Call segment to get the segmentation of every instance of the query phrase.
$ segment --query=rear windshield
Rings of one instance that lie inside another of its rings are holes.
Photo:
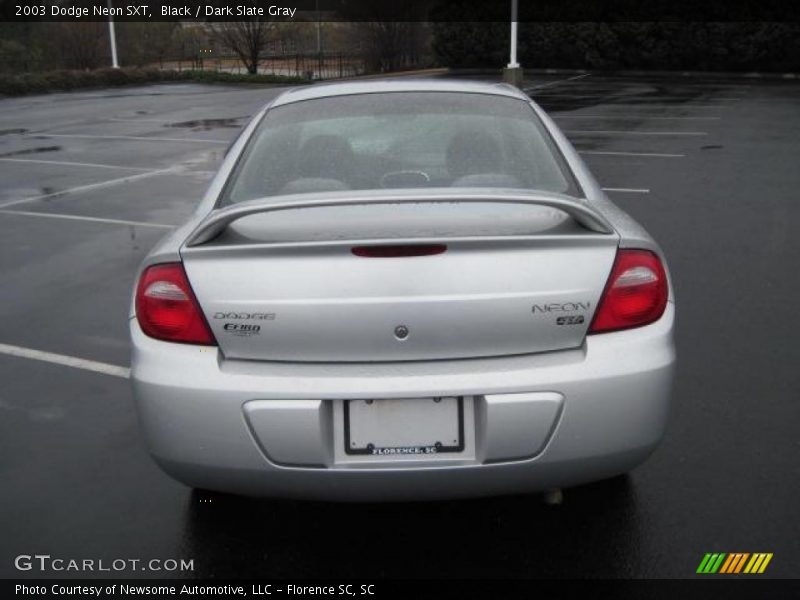
[[[254,134],[227,187],[224,203],[281,195],[331,191],[455,187],[516,188],[557,192],[577,195],[575,185],[560,154],[530,106],[520,99],[482,94],[427,92],[396,92],[321,98],[284,105],[270,109]]]

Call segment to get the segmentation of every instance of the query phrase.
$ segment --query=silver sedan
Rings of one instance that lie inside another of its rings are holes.
[[[192,218],[158,244],[143,263],[130,311],[133,389],[142,428],[152,456],[167,473],[193,487],[250,495],[334,500],[397,500],[464,497],[540,491],[611,477],[629,471],[653,452],[665,429],[674,367],[674,298],[663,253],[645,230],[606,198],[578,155],[549,117],[523,93],[511,86],[444,80],[405,81],[317,85],[284,92],[256,115],[229,150],[224,163]]]

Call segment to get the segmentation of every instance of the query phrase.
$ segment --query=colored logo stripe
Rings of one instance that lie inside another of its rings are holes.
[[[738,574],[743,572],[749,574],[762,574],[773,557],[773,553],[706,553],[696,572],[700,574]]]
[[[763,573],[773,556],[773,553],[757,553],[752,556],[750,561],[745,568],[744,573]]]
[[[719,572],[731,574],[740,572],[745,562],[750,555],[749,553],[731,553],[723,564]]]
[[[697,570],[697,573],[711,574],[716,573],[726,555],[725,553],[717,553],[711,554],[707,553]]]

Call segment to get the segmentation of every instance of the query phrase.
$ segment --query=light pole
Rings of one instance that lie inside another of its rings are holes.
[[[319,56],[322,52],[321,27],[320,19],[319,6],[319,0],[315,0],[316,24],[316,33],[317,53]]]
[[[109,14],[109,35],[111,52],[112,62],[112,68],[119,68],[116,43],[115,28],[113,18],[113,11],[112,0],[108,0]]]
[[[517,18],[518,20],[518,0],[511,0],[511,18],[510,41],[510,60],[507,68],[519,68],[520,64],[517,61],[517,49],[518,27]]]
[[[316,32],[317,54],[317,78],[322,78],[323,62],[322,49],[321,26],[319,8],[319,0],[315,0],[316,18]]]
[[[510,59],[508,64],[503,73],[503,78],[505,82],[510,83],[518,87],[522,86],[523,80],[523,71],[517,59],[518,18],[518,0],[511,0],[510,40]]]

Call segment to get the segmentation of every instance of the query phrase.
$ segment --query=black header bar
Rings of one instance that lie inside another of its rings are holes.
[[[238,21],[254,18],[277,21],[406,22],[418,21],[439,22],[507,22],[510,17],[510,0],[157,0],[0,0],[0,22],[50,21],[106,21],[110,14],[117,21]],[[629,22],[709,22],[800,21],[800,3],[779,0],[520,0],[518,20],[522,22]]]

